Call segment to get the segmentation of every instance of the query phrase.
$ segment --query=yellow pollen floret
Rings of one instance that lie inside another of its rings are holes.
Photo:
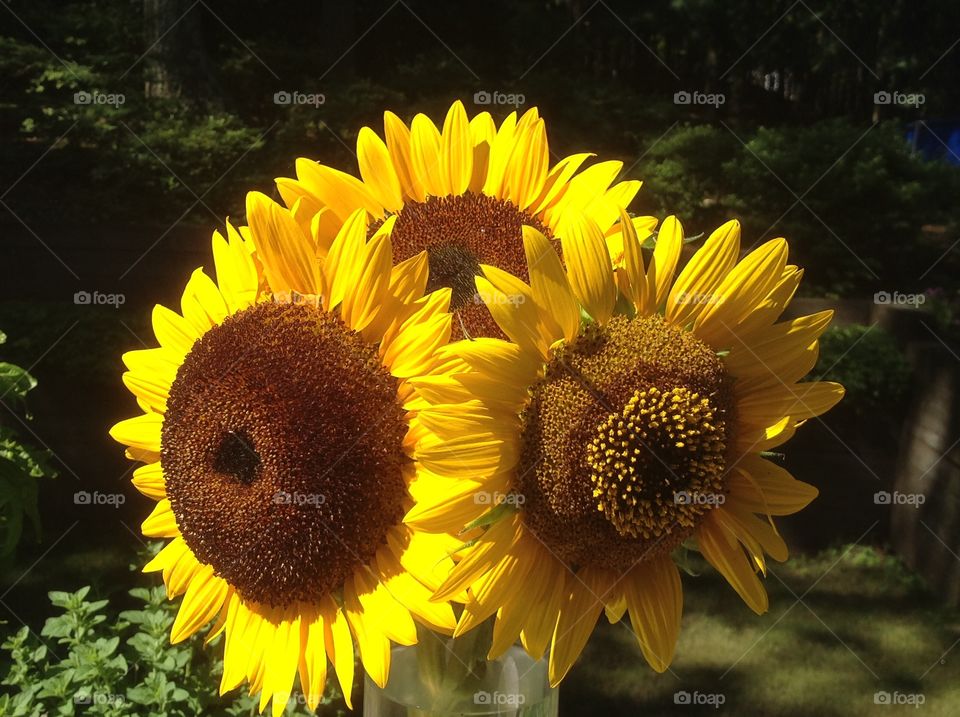
[[[692,526],[703,512],[722,501],[722,482],[726,444],[724,422],[708,398],[683,386],[664,390],[651,386],[634,392],[620,413],[610,414],[598,427],[595,435],[587,447],[587,460],[597,508],[622,536],[647,540],[669,534],[677,528]]]

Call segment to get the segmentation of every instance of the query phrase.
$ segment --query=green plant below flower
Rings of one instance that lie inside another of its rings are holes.
[[[39,717],[47,715],[99,715],[103,717],[193,717],[197,715],[257,715],[257,699],[244,693],[218,696],[215,688],[223,669],[216,649],[204,649],[200,635],[177,645],[169,645],[169,636],[177,607],[167,599],[164,587],[136,588],[129,593],[142,607],[117,612],[108,600],[91,600],[89,586],[74,592],[52,591],[48,596],[59,613],[47,619],[38,638],[25,625],[0,645],[9,667],[0,684],[0,717]],[[318,715],[345,715],[342,697],[331,680]],[[293,704],[286,714],[296,717],[311,714],[305,705]]]
[[[39,538],[40,526],[38,507],[39,478],[44,476],[53,477],[57,474],[50,464],[48,451],[35,448],[22,440],[18,431],[10,426],[0,423],[0,565],[8,562],[12,557],[22,535],[25,522],[29,522]],[[0,399],[11,415],[20,420],[30,419],[26,409],[26,396],[37,384],[36,379],[26,370],[12,363],[0,362]],[[6,335],[0,330],[0,344],[5,343]]]

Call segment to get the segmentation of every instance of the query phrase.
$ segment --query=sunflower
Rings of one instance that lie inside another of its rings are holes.
[[[673,656],[681,622],[682,592],[677,560],[688,547],[699,550],[756,614],[766,612],[769,602],[758,573],[766,573],[766,556],[785,561],[788,550],[770,517],[797,513],[817,495],[817,488],[795,479],[767,453],[789,439],[801,423],[828,410],[844,395],[842,386],[828,382],[799,382],[816,363],[819,337],[831,319],[830,311],[779,322],[801,279],[802,271],[787,263],[788,245],[782,238],[769,241],[740,259],[740,227],[734,220],[715,230],[676,277],[683,241],[682,226],[673,216],[664,221],[649,259],[629,217],[621,215],[624,240],[623,267],[614,269],[600,227],[585,219],[561,242],[566,268],[542,232],[525,228],[524,241],[531,283],[487,265],[476,285],[510,342],[491,338],[457,342],[440,350],[468,369],[421,381],[432,405],[420,418],[436,435],[420,454],[432,475],[418,491],[423,498],[406,517],[408,525],[452,530],[451,517],[469,529],[459,563],[435,596],[466,601],[456,635],[496,614],[491,659],[518,640],[538,660],[550,648],[549,680],[555,685],[565,676],[584,646],[602,609],[613,623],[628,613],[645,660],[659,673],[668,668]],[[475,480],[456,482],[465,454],[486,457]],[[468,415],[453,408],[466,396],[474,396]]]
[[[455,336],[504,336],[476,292],[474,280],[481,264],[494,265],[524,279],[528,278],[520,228],[530,226],[556,242],[562,239],[582,214],[590,218],[604,231],[615,259],[622,254],[622,235],[616,223],[620,210],[627,207],[641,187],[639,180],[615,181],[624,166],[621,161],[601,161],[580,170],[593,154],[581,153],[565,157],[552,166],[545,124],[535,107],[518,118],[514,111],[497,127],[488,111],[469,119],[462,103],[456,100],[450,108],[440,130],[426,115],[416,114],[409,127],[392,112],[385,112],[383,139],[369,126],[358,131],[357,152],[360,178],[302,157],[296,164],[297,179],[277,179],[278,192],[305,228],[312,226],[322,253],[332,240],[339,224],[360,207],[376,219],[369,231],[377,231],[381,221],[392,239],[396,259],[402,261],[427,250],[429,257],[429,289],[451,287]],[[639,217],[633,220],[637,231],[645,238],[657,224],[653,217]]]
[[[393,266],[391,239],[378,231],[370,239],[363,209],[351,214],[319,263],[314,239],[304,233],[290,212],[258,193],[247,198],[248,226],[212,237],[216,282],[198,268],[182,294],[181,313],[157,305],[151,318],[159,347],[126,353],[124,381],[144,413],[114,425],[110,434],[127,448],[127,457],[146,463],[134,472],[133,484],[157,504],[141,528],[145,536],[169,541],[143,571],[161,571],[170,599],[183,595],[170,640],[177,644],[212,622],[206,641],[225,633],[222,694],[248,680],[251,695],[260,692],[260,711],[273,699],[273,715],[283,713],[297,672],[307,704],[314,710],[323,696],[329,657],[349,705],[356,645],[367,673],[382,686],[389,671],[391,642],[409,646],[418,640],[413,618],[439,632],[450,634],[456,623],[451,606],[429,600],[451,566],[449,539],[404,526],[401,518],[414,504],[408,486],[417,480],[416,443],[421,432],[411,380],[436,372],[435,349],[450,340],[449,288],[424,295],[428,272],[425,254]]]

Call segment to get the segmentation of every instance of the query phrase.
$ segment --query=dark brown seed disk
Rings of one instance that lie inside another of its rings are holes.
[[[184,540],[199,560],[210,565],[246,600],[281,607],[297,601],[315,601],[337,589],[354,568],[369,561],[404,512],[407,493],[402,471],[406,459],[401,445],[408,427],[397,394],[397,381],[380,363],[377,351],[335,316],[309,305],[267,302],[232,315],[202,336],[188,353],[171,388],[162,428],[161,461],[168,495]]]
[[[469,336],[506,338],[477,294],[475,284],[480,264],[493,265],[527,281],[528,277],[521,227],[528,224],[552,239],[550,231],[539,219],[522,211],[510,201],[468,192],[460,196],[429,197],[425,202],[407,202],[399,212],[391,234],[395,261],[401,261],[428,250],[430,271],[428,291],[449,286],[452,290],[451,309],[457,313],[453,326],[454,340],[464,337],[464,328]]]
[[[656,316],[631,320],[617,316],[604,327],[590,326],[575,341],[560,350],[549,363],[544,376],[535,386],[523,417],[519,491],[524,497],[524,521],[557,556],[574,566],[595,566],[623,570],[640,561],[670,552],[691,535],[702,514],[711,507],[709,495],[723,494],[722,477],[732,420],[732,403],[729,381],[715,352],[690,334]],[[677,495],[694,494],[688,505]]]

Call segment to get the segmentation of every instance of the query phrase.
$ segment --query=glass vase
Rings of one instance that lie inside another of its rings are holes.
[[[548,684],[547,659],[534,660],[517,644],[496,660],[485,659],[490,637],[482,627],[453,640],[424,630],[417,646],[393,646],[389,677],[386,687],[380,688],[366,676],[363,699],[364,717],[432,717],[502,715],[514,717],[557,717],[559,691]]]

